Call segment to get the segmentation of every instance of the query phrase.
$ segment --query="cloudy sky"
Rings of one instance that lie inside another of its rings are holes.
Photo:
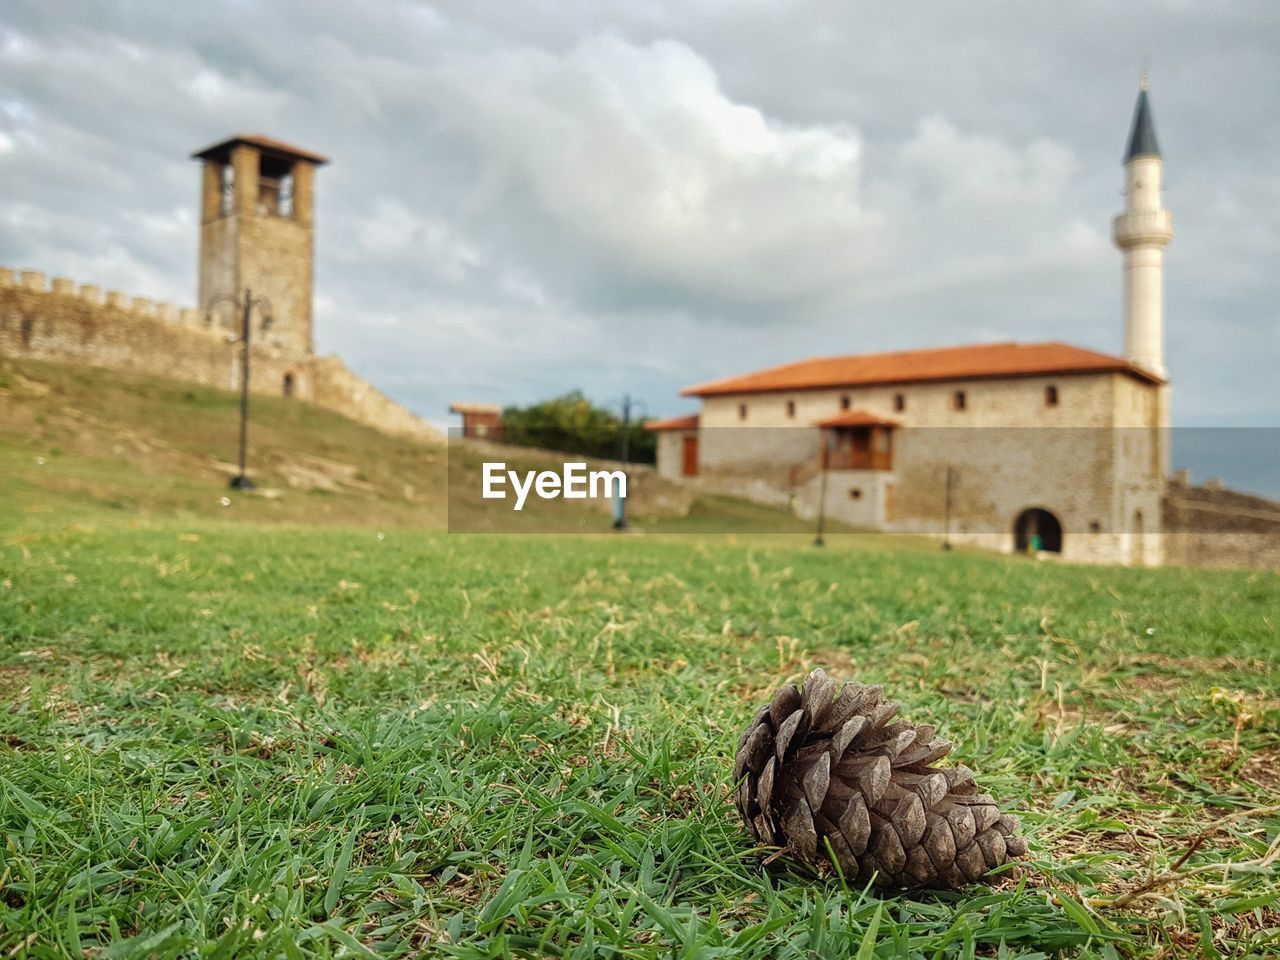
[[[1004,339],[1061,339],[1113,352],[1121,350],[1120,258],[1109,242],[1110,218],[1121,206],[1121,160],[1141,66],[1150,65],[1153,106],[1177,233],[1167,258],[1167,330],[1177,424],[1280,426],[1280,9],[1274,2],[864,3],[828,0],[556,0],[552,2],[218,2],[6,0],[0,22],[0,261],[190,305],[195,297],[198,169],[189,152],[236,131],[262,132],[331,156],[318,181],[317,344],[429,419],[445,423],[450,399],[524,403],[579,387],[602,403],[633,393],[654,416],[693,409],[676,395],[685,384],[805,356]]]

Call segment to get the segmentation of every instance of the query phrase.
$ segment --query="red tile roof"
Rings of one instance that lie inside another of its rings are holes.
[[[1027,343],[1005,342],[885,353],[813,358],[691,386],[681,391],[684,396],[700,396],[954,380],[983,379],[1039,375],[1120,372],[1157,385],[1165,380],[1121,358],[1058,342]]]
[[[831,417],[816,421],[815,425],[823,428],[869,426],[888,426],[895,427],[900,425],[899,421],[886,418],[865,410],[853,409]]]
[[[329,162],[327,157],[260,134],[238,134],[207,147],[192,154],[192,158],[196,159],[227,154],[234,145],[242,143],[257,147],[264,152],[292,159],[300,159],[319,165]]]
[[[699,415],[694,414],[686,416],[661,420],[647,421],[644,424],[645,429],[655,431],[678,430],[688,430],[697,429],[699,424]]]
[[[466,414],[485,414],[500,415],[502,411],[501,405],[494,403],[472,402],[453,402],[449,409],[451,413]]]

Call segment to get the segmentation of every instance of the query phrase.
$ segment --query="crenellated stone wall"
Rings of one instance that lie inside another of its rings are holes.
[[[167,379],[182,380],[238,391],[241,367],[238,340],[229,315],[206,323],[202,312],[112,290],[57,277],[50,283],[43,272],[0,267],[0,355],[132,370]],[[290,396],[327,408],[392,435],[436,435],[435,429],[352,373],[337,356],[318,357],[275,340],[269,331],[252,344],[250,390],[257,394]]]

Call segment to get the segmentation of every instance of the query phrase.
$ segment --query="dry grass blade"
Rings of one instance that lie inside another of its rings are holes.
[[[1095,897],[1088,900],[1091,906],[1102,908],[1122,908],[1159,890],[1178,884],[1198,875],[1219,873],[1228,874],[1234,871],[1268,870],[1280,856],[1280,833],[1272,842],[1263,856],[1251,860],[1214,862],[1183,869],[1192,856],[1215,834],[1225,826],[1246,819],[1270,816],[1280,813],[1280,805],[1239,811],[1215,821],[1191,839],[1183,853],[1166,869],[1157,873],[1153,869],[1148,877],[1114,897]]]

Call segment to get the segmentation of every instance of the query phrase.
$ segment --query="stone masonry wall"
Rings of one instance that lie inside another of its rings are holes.
[[[1199,566],[1267,568],[1280,570],[1280,502],[1213,486],[1194,486],[1175,480],[1168,485],[1163,505],[1163,521],[1166,557],[1169,562]]]
[[[659,475],[665,479],[680,481],[683,477],[683,438],[690,433],[696,435],[696,431],[667,430],[658,432],[656,440],[656,469]]]
[[[842,398],[848,398],[850,408],[865,410],[909,426],[948,427],[1073,427],[1150,425],[1156,415],[1155,401],[1148,399],[1157,389],[1120,374],[1045,375],[812,390],[780,391],[774,393],[709,396],[702,401],[700,428],[739,427],[804,427],[842,412]],[[1058,389],[1058,405],[1051,407],[1045,404],[1045,391],[1050,385]],[[957,411],[953,402],[957,389],[966,393],[966,409]],[[1124,408],[1118,406],[1116,382],[1126,380]],[[893,399],[900,394],[906,407],[898,411]],[[745,420],[738,415],[741,404],[747,407]],[[794,415],[788,416],[788,402],[794,404]]]
[[[385,433],[396,435],[415,435],[435,431],[407,409],[389,398],[352,371],[335,355],[311,358],[309,366],[313,402],[320,406],[344,413]],[[347,411],[359,411],[358,416]]]

